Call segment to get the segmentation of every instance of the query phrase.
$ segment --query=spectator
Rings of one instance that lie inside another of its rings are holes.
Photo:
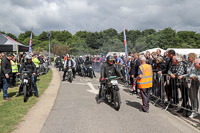
[[[166,62],[167,62],[169,58],[168,57],[168,52],[164,52],[164,54],[163,58],[166,64]]]
[[[183,82],[182,80],[178,80],[178,77],[184,74],[184,67],[181,59],[180,56],[173,56],[172,59],[172,66],[171,64],[169,71],[168,69],[168,74],[169,74],[171,78],[170,81],[170,85],[171,85],[168,89],[168,101],[173,101],[174,104],[178,104],[179,103],[178,98],[178,87],[183,88],[184,86],[183,87]]]
[[[134,67],[134,56],[131,57],[131,58],[129,70],[130,81],[132,89],[133,90],[134,79],[131,74],[132,70]]]
[[[142,111],[144,112],[148,112],[149,110],[150,91],[152,86],[152,76],[153,74],[151,65],[146,64],[146,58],[143,56],[141,56],[140,59],[141,66],[139,66],[138,75],[138,83],[142,98],[143,104]]]
[[[11,83],[11,86],[14,87],[16,83],[16,73],[18,73],[18,66],[16,58],[16,56],[13,56],[12,60],[10,60],[11,65],[12,69]]]
[[[189,95],[191,103],[192,110],[193,110],[197,112],[199,107],[198,95],[200,95],[200,93],[198,93],[199,89],[200,81],[200,59],[197,59],[194,61],[194,65],[195,69],[192,69],[191,72],[190,77],[193,78],[191,85],[190,92],[189,90]],[[197,114],[193,112],[189,117],[191,117],[192,118],[197,116]]]
[[[4,57],[1,63],[2,80],[3,84],[3,99],[6,100],[10,100],[10,98],[8,98],[7,90],[9,86],[10,76],[12,74],[12,70],[10,62],[11,58],[12,60],[12,55],[10,54],[8,54],[7,57]]]
[[[167,62],[166,63],[167,73],[170,67],[171,65],[172,67],[172,59],[174,55],[175,57],[175,53],[176,54],[174,50],[168,50],[167,53],[169,59],[165,61]]]
[[[138,75],[138,71],[140,64],[141,66],[139,59],[138,60],[139,56],[139,55],[140,54],[136,53],[134,55],[134,60],[133,67],[130,74],[131,74],[131,76],[133,79],[137,77]],[[138,94],[138,89],[137,80],[136,82],[135,85],[136,83],[135,89],[135,93]]]
[[[1,85],[3,85],[2,82],[2,78],[3,76],[1,72],[1,62],[3,58],[3,55],[2,57],[3,53],[0,53],[0,92],[3,86]]]
[[[157,49],[156,53],[158,57],[162,57],[163,59],[163,56],[161,54],[161,50],[159,49]]]
[[[146,57],[145,55],[146,59],[146,63],[152,65],[152,58],[150,56],[150,52],[148,50],[146,53]]]
[[[152,68],[155,68],[157,64],[156,63],[157,56],[156,52],[152,52],[151,54],[152,56]]]
[[[190,53],[188,56],[188,61],[187,63],[182,55],[182,59],[181,57],[184,68],[184,72],[185,71],[184,75],[179,76],[178,78],[181,79],[184,77],[187,78],[185,77],[189,77],[189,76],[194,69],[195,69],[194,64],[195,60],[197,56],[195,53]],[[182,105],[182,107],[187,108],[188,98],[188,86],[183,87],[185,88],[181,88],[181,95],[183,100]],[[192,84],[192,88],[195,88],[195,82],[193,79]],[[189,93],[192,94],[191,92],[194,90],[190,89],[189,88]],[[183,112],[183,109],[181,109],[178,111],[179,113]]]
[[[152,69],[153,69],[153,74],[154,72],[153,76],[154,74],[153,79],[153,86],[152,91],[154,95],[158,97],[160,95],[159,92],[160,88],[159,90],[160,87],[159,84],[160,86],[159,82],[160,80],[159,79],[161,78],[161,74],[166,73],[166,66],[162,57],[158,57],[156,60],[156,63]]]

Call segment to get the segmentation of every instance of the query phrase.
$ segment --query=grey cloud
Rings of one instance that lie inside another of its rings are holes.
[[[80,0],[12,0],[2,0],[0,7],[0,30],[7,32],[11,32],[17,35],[21,32],[23,32],[26,30],[30,30],[33,25],[34,33],[38,34],[43,31],[50,30],[68,30],[73,33],[74,33],[80,30],[96,31],[103,30],[109,28],[114,28],[118,30],[118,31],[122,31],[123,23],[127,29],[136,29],[143,30],[149,28],[153,28],[159,30],[167,27],[171,27],[177,30],[192,30],[200,33],[200,1],[196,0],[138,0]]]

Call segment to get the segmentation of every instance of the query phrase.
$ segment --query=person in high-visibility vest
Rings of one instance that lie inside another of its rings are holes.
[[[15,55],[12,60],[10,60],[11,65],[12,69],[12,79],[11,77],[12,81],[11,79],[11,85],[14,86],[15,86],[16,82],[16,73],[18,73],[18,66],[17,61]]]
[[[140,90],[142,99],[143,106],[142,109],[143,112],[149,112],[149,105],[150,95],[150,91],[152,87],[152,76],[153,74],[151,65],[150,65],[146,63],[146,59],[143,55],[142,57],[141,55],[140,60],[141,65],[139,66],[138,75],[138,86]]]
[[[34,53],[32,60],[36,66],[37,69],[39,69],[39,64],[40,62]]]

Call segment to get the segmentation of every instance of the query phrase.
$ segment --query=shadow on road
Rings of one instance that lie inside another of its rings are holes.
[[[139,110],[141,110],[142,106],[141,104],[137,102],[133,102],[126,100],[126,104],[129,106],[133,107]]]
[[[12,97],[16,95],[18,93],[16,92],[10,92],[12,93],[8,93],[8,97]]]

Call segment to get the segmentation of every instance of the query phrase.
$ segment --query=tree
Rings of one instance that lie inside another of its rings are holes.
[[[17,41],[17,37],[13,34],[11,33],[7,33],[8,36]]]
[[[24,40],[27,40],[28,37],[30,40],[31,32],[32,31],[25,31],[25,33],[20,33],[18,37],[18,41],[22,43],[25,41],[25,43],[28,42]],[[36,34],[32,33],[32,37],[36,36],[34,35]]]

